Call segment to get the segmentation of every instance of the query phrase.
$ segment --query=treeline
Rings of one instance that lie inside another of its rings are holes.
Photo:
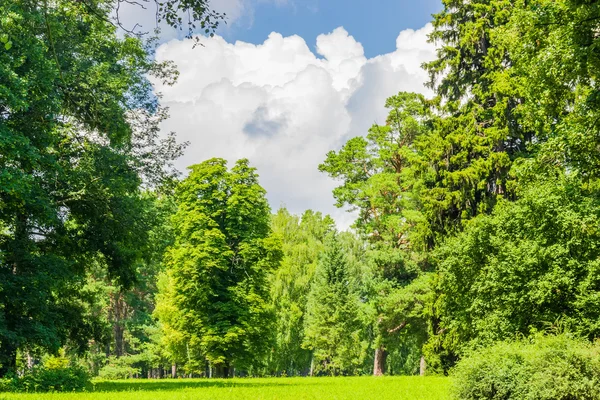
[[[386,100],[389,115],[384,125],[374,125],[365,136],[350,139],[340,150],[328,153],[319,169],[341,182],[334,192],[337,204],[359,211],[353,232],[337,232],[332,218],[310,211],[296,217],[283,209],[272,215],[255,170],[243,159],[230,168],[224,160],[214,159],[192,166],[186,179],[180,179],[169,166],[182,150],[173,137],[160,141],[158,124],[165,115],[147,80],[148,73],[166,79],[175,78],[171,64],[156,64],[140,37],[119,38],[108,19],[114,3],[58,1],[51,3],[0,1],[0,248],[0,375],[25,371],[57,354],[105,377],[306,375],[446,373],[468,350],[508,339],[564,330],[592,342],[600,336],[600,282],[599,253],[600,199],[599,54],[600,2],[572,0],[444,0],[444,9],[434,17],[431,38],[439,47],[437,60],[425,64],[435,96],[431,99],[412,93],[400,93]],[[198,7],[194,19],[208,11]]]

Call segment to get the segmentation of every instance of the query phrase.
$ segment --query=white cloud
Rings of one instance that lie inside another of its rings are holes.
[[[351,224],[353,216],[335,208],[331,192],[337,183],[316,169],[330,149],[338,149],[349,137],[365,134],[372,123],[384,121],[387,113],[383,106],[386,98],[400,91],[415,91],[430,95],[423,85],[428,76],[419,67],[421,63],[434,58],[436,48],[425,40],[432,27],[428,25],[418,31],[406,30],[397,37],[397,51],[370,59],[365,58],[362,45],[340,27],[317,38],[316,49],[321,58],[314,54],[303,39],[297,36],[284,37],[274,32],[260,45],[239,42],[229,43],[220,37],[204,40],[205,47],[193,48],[189,41],[171,41],[159,47],[156,55],[158,60],[171,59],[177,64],[180,72],[179,82],[172,87],[157,85],[157,90],[163,94],[162,103],[171,109],[171,118],[163,124],[164,131],[176,131],[180,139],[192,143],[177,165],[183,170],[187,166],[212,157],[221,157],[233,161],[246,156],[257,168],[273,209],[285,204],[291,212],[300,213],[309,208],[331,214],[343,229]]]

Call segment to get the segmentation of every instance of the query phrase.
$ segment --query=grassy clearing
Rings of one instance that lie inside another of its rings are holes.
[[[0,399],[31,400],[35,399],[48,400],[79,400],[83,399],[98,400],[118,399],[129,400],[229,400],[236,399],[276,400],[341,399],[412,400],[435,400],[448,399],[449,385],[449,378],[437,377],[340,377],[334,378],[242,378],[228,380],[214,379],[146,380],[97,381],[94,392],[80,393],[12,394],[0,394]]]

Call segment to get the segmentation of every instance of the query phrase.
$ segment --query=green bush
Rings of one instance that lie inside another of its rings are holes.
[[[25,392],[63,392],[82,391],[91,387],[90,378],[86,370],[77,366],[61,366],[54,368],[49,368],[43,365],[39,365],[34,367],[21,376],[16,376],[0,379],[0,391]]]
[[[479,399],[528,400],[600,400],[600,354],[598,349],[587,342],[570,338],[566,334],[556,336],[537,336],[531,339],[512,342],[502,342],[490,347],[473,351],[459,362],[453,371],[454,381],[454,397],[462,400]]]
[[[18,383],[18,381],[16,377],[7,377],[3,378],[0,378],[0,392],[11,392],[18,391],[18,386],[14,385]]]
[[[112,380],[119,379],[125,379],[130,378],[141,372],[141,369],[133,366],[133,364],[139,362],[138,358],[134,356],[126,356],[118,358],[112,357],[108,359],[108,364],[101,368],[98,375],[100,378]]]

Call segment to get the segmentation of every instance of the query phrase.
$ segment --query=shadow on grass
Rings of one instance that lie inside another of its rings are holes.
[[[321,385],[325,382],[309,382],[302,380],[302,382],[291,382],[288,380],[282,380],[278,382],[276,378],[268,381],[250,378],[226,380],[222,379],[175,379],[153,380],[133,380],[111,381],[102,381],[94,383],[94,392],[101,392],[145,391],[168,391],[188,389],[207,388],[234,388],[249,387],[300,386],[313,385],[317,384]]]

